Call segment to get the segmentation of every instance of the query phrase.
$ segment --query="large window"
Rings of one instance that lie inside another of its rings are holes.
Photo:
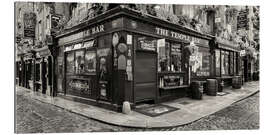
[[[91,73],[96,72],[96,51],[92,50],[86,50],[82,49],[84,50],[79,50],[68,52],[67,51],[66,60],[66,69],[68,74],[76,74]]]
[[[165,46],[161,47],[159,47],[158,58],[158,71],[170,71],[171,66],[170,63],[170,45],[167,41],[165,44]]]
[[[85,56],[85,72],[88,73],[95,72],[96,70],[96,55],[95,51],[86,51]]]
[[[210,54],[208,50],[205,50],[201,48],[200,50],[199,48],[198,57],[198,68],[196,74],[196,76],[209,76],[210,74],[210,62],[209,60]]]
[[[216,76],[220,76],[220,50],[215,50],[215,56],[216,70]]]
[[[79,50],[75,52],[75,72],[76,74],[80,74],[84,72],[85,63],[84,60],[84,50]]]
[[[191,72],[193,76],[199,76],[197,77],[204,76],[209,76],[210,74],[210,59],[209,61],[210,55],[209,50],[205,48],[201,48],[201,46],[198,51],[195,55],[195,60],[196,60],[194,65],[192,65],[192,69]]]
[[[171,44],[171,71],[179,71],[180,73],[182,64],[181,60],[182,62],[181,55],[181,44]]]
[[[74,73],[74,52],[68,52],[66,58],[66,71],[69,75],[70,74]]]
[[[162,46],[158,48],[158,71],[166,71],[177,72],[181,72],[182,62],[182,54],[181,52],[182,48],[181,44],[180,44],[165,42],[165,46]]]
[[[233,52],[231,52],[229,53],[230,57],[229,55],[230,61],[229,59],[230,66],[229,64],[230,69],[229,72],[230,70],[229,74],[232,75],[234,74],[234,66],[233,68],[234,64],[234,59],[233,54],[234,56]]]
[[[230,56],[229,58],[229,52],[227,51],[221,51],[221,67],[222,75],[229,75],[229,67],[230,69],[229,64],[229,60]]]

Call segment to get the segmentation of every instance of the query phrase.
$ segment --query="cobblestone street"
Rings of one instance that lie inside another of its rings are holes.
[[[209,116],[203,118],[195,122],[182,126],[172,128],[156,129],[147,129],[129,128],[114,126],[106,124],[75,114],[63,109],[28,98],[19,94],[17,94],[16,98],[17,102],[16,109],[16,125],[17,133],[39,133],[43,132],[47,133],[58,132],[100,132],[133,131],[157,131],[155,130],[164,131],[172,131],[195,130],[222,130],[245,129],[259,129],[259,93],[258,93],[248,98],[236,103],[229,107]]]

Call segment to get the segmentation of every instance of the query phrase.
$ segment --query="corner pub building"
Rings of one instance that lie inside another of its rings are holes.
[[[55,61],[56,85],[56,95],[68,99],[98,106],[117,111],[120,111],[124,101],[129,101],[132,107],[142,102],[158,103],[186,96],[190,85],[190,81],[197,80],[205,80],[208,78],[215,78],[215,55],[210,52],[214,45],[214,37],[210,35],[205,35],[179,25],[174,24],[167,21],[161,20],[156,17],[148,15],[143,15],[137,11],[122,7],[118,7],[79,24],[56,35],[57,47],[57,56]],[[195,71],[190,66],[188,52],[184,51],[185,46],[189,46],[191,42],[197,45],[201,60]]]

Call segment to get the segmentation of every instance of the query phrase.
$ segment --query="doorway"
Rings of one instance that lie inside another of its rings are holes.
[[[157,54],[156,52],[140,51],[136,51],[136,57],[134,67],[135,65],[134,72],[134,98],[135,102],[140,102],[150,100],[154,100],[154,102],[156,98],[157,84]]]

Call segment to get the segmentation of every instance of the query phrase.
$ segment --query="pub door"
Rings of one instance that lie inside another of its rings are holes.
[[[154,52],[148,52],[140,51],[136,51],[136,57],[134,67],[134,98],[135,102],[139,102],[149,100],[154,100],[154,102],[156,98],[157,84],[157,54]]]

